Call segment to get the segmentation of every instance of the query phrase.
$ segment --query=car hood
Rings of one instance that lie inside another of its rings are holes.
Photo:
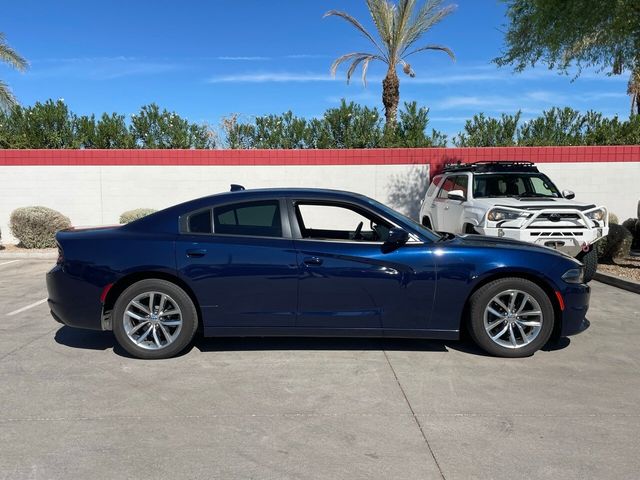
[[[588,204],[562,198],[526,198],[504,197],[485,198],[475,199],[476,204],[484,206],[488,209],[494,207],[500,206],[528,210],[539,210],[552,208],[555,209],[572,209],[582,211],[589,210],[597,206],[593,204]]]
[[[449,238],[443,241],[450,242],[460,245],[474,247],[499,248],[509,248],[530,251],[535,251],[552,255],[562,258],[574,260],[571,256],[563,252],[539,245],[512,239],[490,236],[472,234],[464,235],[455,235],[449,234]]]

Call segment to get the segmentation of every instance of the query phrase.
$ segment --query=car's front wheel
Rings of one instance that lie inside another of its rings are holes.
[[[471,298],[469,308],[470,333],[476,344],[489,353],[497,356],[510,357],[523,357],[531,355],[545,345],[552,334],[554,323],[554,310],[550,298],[543,289],[533,282],[522,278],[513,277],[495,280],[478,289]]]
[[[193,339],[198,323],[197,311],[193,302],[185,291],[169,281],[157,279],[148,279],[137,282],[126,289],[117,299],[113,313],[113,331],[118,342],[127,352],[136,357],[144,359],[159,359],[172,357],[186,348]]]

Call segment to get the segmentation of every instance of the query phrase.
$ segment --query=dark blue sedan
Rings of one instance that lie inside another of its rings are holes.
[[[146,359],[172,357],[188,346],[199,328],[205,336],[340,336],[457,339],[465,328],[478,345],[491,354],[510,357],[529,356],[546,344],[552,336],[573,335],[587,328],[589,288],[583,281],[583,266],[576,260],[547,248],[494,237],[439,235],[372,199],[351,192],[310,189],[283,189],[239,190],[182,203],[121,227],[63,231],[56,234],[60,252],[57,264],[47,275],[50,308],[54,319],[71,327],[113,331],[119,344],[132,355]]]

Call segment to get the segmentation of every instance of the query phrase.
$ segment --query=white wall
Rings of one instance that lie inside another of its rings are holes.
[[[3,243],[14,243],[8,225],[11,212],[18,207],[40,205],[55,209],[68,216],[75,226],[117,224],[121,213],[127,210],[144,207],[160,209],[188,200],[229,190],[230,183],[241,184],[248,188],[277,187],[310,187],[342,189],[361,193],[389,204],[390,193],[398,184],[411,183],[417,168],[428,172],[428,166],[402,165],[358,165],[332,166],[10,166],[0,167],[0,227]],[[405,206],[396,202],[396,207],[409,213]]]
[[[74,225],[116,224],[121,213],[134,208],[145,207],[160,209],[187,200],[227,190],[232,182],[242,184],[249,188],[272,187],[313,187],[343,189],[365,194],[415,216],[424,191],[428,170],[427,165],[380,165],[310,166],[11,166],[0,167],[0,226],[3,242],[13,242],[8,226],[9,216],[15,208],[32,205],[42,205],[58,210],[68,216]],[[636,216],[637,204],[640,199],[640,162],[608,162],[604,163],[543,163],[538,165],[539,169],[549,175],[559,188],[574,190],[578,201],[605,205],[622,220]]]
[[[573,190],[576,194],[576,201],[606,206],[610,213],[616,214],[620,222],[630,218],[637,218],[637,210],[640,199],[640,162],[607,162],[605,163],[546,163],[538,164],[538,169],[548,175],[560,190]]]

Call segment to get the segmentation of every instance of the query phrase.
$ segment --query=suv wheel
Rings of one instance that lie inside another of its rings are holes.
[[[429,218],[425,216],[422,220],[422,225],[429,229],[433,229],[431,222]]]
[[[476,344],[489,353],[497,356],[508,357],[528,357],[546,344],[552,334],[554,323],[554,309],[548,295],[536,284],[528,280],[514,277],[495,280],[482,287],[472,295],[470,302],[470,333]]]
[[[584,282],[590,282],[595,275],[597,268],[598,263],[597,248],[593,244],[590,251],[579,256],[578,260],[582,262],[584,266]]]

